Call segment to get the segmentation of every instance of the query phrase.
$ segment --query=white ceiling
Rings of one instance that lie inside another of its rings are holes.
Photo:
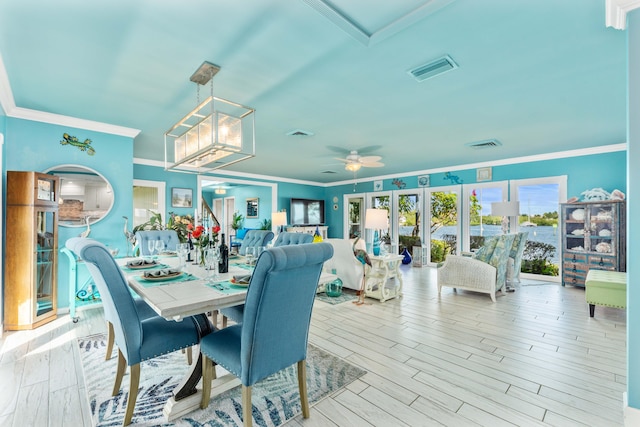
[[[0,2],[0,89],[5,74],[10,90],[0,94],[1,103],[8,116],[34,110],[140,130],[134,145],[135,158],[163,161],[163,133],[196,105],[196,86],[188,79],[205,59],[222,67],[214,79],[214,95],[256,108],[256,157],[229,167],[234,171],[318,182],[339,182],[353,177],[335,157],[346,155],[340,149],[370,148],[366,154],[382,156],[385,167],[359,170],[358,177],[388,175],[621,143],[626,141],[626,33],[605,26],[605,0],[393,0],[246,0],[233,2],[217,0],[113,0],[109,1],[57,0],[53,2],[25,0]],[[408,69],[449,54],[460,68],[419,83],[407,73]],[[465,144],[495,138],[503,145],[476,151]],[[294,137],[285,134],[296,129],[312,132],[314,136]]]

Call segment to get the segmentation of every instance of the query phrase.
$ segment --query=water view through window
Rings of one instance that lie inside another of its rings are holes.
[[[528,231],[528,241],[541,244],[552,252],[549,256],[547,261],[555,266],[559,266],[560,255],[558,229],[559,191],[559,185],[555,183],[545,184],[516,185],[517,199],[520,203],[520,214],[518,218],[518,231]],[[491,203],[504,200],[501,187],[479,187],[470,190],[470,196],[465,210],[470,216],[470,245],[472,249],[476,249],[486,237],[502,234],[501,222],[502,218],[491,215]],[[459,231],[459,224],[447,224],[432,231],[432,240],[447,240],[448,236],[455,236]]]

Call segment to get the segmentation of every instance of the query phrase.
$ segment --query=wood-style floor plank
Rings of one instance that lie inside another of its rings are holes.
[[[555,426],[623,426],[622,394],[626,389],[626,313],[622,310],[597,307],[595,318],[590,318],[582,289],[562,286],[555,283],[518,287],[515,293],[498,294],[496,304],[485,294],[447,289],[437,296],[436,269],[403,266],[404,297],[383,303],[367,298],[367,305],[359,306],[349,302],[333,305],[317,300],[314,308],[309,339],[311,343],[366,370],[367,374],[312,406],[310,419],[296,417],[287,424],[294,427],[336,426]],[[60,315],[58,319],[33,331],[7,332],[0,339],[0,426],[34,426],[90,425],[90,412],[76,338],[107,331],[101,307],[79,311],[79,323],[72,323],[67,315]]]

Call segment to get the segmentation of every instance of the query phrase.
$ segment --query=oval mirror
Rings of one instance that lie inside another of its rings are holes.
[[[58,211],[59,219],[58,224],[67,227],[84,227],[88,224],[94,224],[106,216],[112,208],[114,203],[114,195],[112,187],[105,177],[96,171],[84,166],[68,164],[52,167],[44,172],[60,177],[60,202]]]

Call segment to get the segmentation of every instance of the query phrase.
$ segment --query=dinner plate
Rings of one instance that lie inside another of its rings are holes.
[[[235,286],[242,287],[248,287],[249,285],[249,283],[242,283],[234,282],[236,281],[232,278],[229,282],[233,285]]]
[[[141,275],[141,279],[147,281],[153,281],[151,282],[158,281],[164,281],[173,279],[179,277],[184,273],[181,272],[177,272],[175,273],[163,276],[151,276],[147,277],[143,275],[142,277]]]
[[[158,266],[158,263],[155,261],[151,262],[153,263],[145,263],[141,265],[134,265],[126,264],[126,268],[134,270],[141,269],[146,269],[156,267]]]

